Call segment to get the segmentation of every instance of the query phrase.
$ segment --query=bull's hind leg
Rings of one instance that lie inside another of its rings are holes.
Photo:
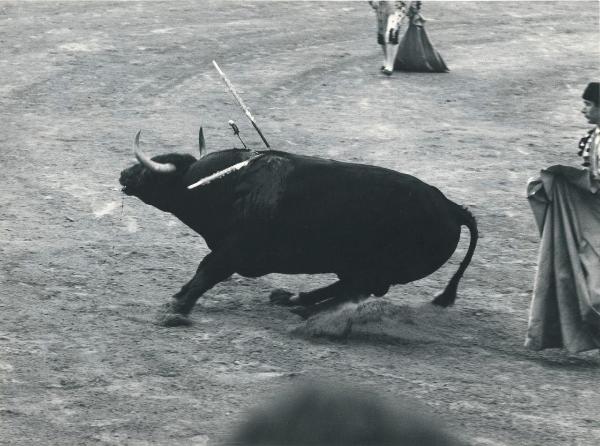
[[[371,293],[364,291],[358,284],[346,279],[347,280],[340,280],[328,286],[305,293],[300,293],[297,299],[297,305],[302,305],[289,310],[305,319],[319,312],[336,307],[346,302],[362,300],[368,297]]]
[[[299,293],[295,301],[295,305],[310,306],[335,296],[348,292],[350,289],[347,282],[339,280],[332,284],[324,287],[307,292],[303,292]]]
[[[351,278],[345,277],[329,286],[306,293],[300,293],[298,300],[298,305],[303,305],[290,310],[304,318],[305,318],[322,311],[336,307],[343,303],[352,301],[357,302],[365,299],[372,295],[380,297],[386,294],[390,286],[388,282],[377,277],[372,274],[366,274],[362,275],[355,275]]]
[[[369,297],[369,293],[351,292],[326,299],[311,305],[300,307],[296,307],[290,310],[291,312],[300,316],[304,319],[306,319],[313,315],[328,309],[334,308],[340,305],[351,301],[358,302]]]
[[[289,306],[296,305],[292,302],[292,298],[294,295],[294,293],[283,289],[274,289],[270,294],[269,298],[271,303],[282,306]]]
[[[339,280],[334,283],[324,287],[308,292],[302,292],[295,296],[291,292],[284,290],[274,290],[270,296],[270,301],[278,305],[287,306],[309,306],[343,292],[346,287],[345,283]]]
[[[207,255],[200,264],[194,277],[182,287],[180,291],[174,295],[172,301],[165,305],[162,310],[158,315],[157,322],[162,325],[169,326],[189,325],[191,323],[187,316],[192,310],[199,297],[216,284],[226,279],[233,274],[233,270],[228,266],[227,256],[222,253],[213,252]]]

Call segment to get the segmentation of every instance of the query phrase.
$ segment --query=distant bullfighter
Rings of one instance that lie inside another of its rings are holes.
[[[199,297],[218,283],[236,273],[246,277],[259,277],[270,273],[299,274],[335,273],[339,279],[329,286],[296,295],[284,292],[272,293],[271,300],[278,304],[293,306],[292,311],[304,317],[346,301],[387,294],[391,285],[408,283],[426,277],[438,269],[451,257],[459,241],[462,224],[470,229],[470,243],[465,257],[443,292],[432,303],[445,307],[454,304],[458,284],[474,253],[478,237],[476,221],[469,211],[447,199],[439,190],[412,176],[384,168],[292,154],[280,151],[224,150],[203,155],[205,141],[200,130],[200,159],[188,154],[165,154],[150,158],[139,149],[139,131],[133,148],[139,163],[124,170],[120,178],[124,193],[166,212],[170,212],[203,237],[211,251],[201,262],[194,277],[177,292],[162,314],[160,322],[166,325],[189,324],[188,316]]]

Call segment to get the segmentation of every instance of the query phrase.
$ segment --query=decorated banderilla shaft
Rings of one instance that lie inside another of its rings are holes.
[[[266,147],[270,149],[270,146],[266,139],[257,125],[252,115],[249,110],[244,103],[229,80],[220,68],[214,59],[212,62],[214,66],[218,72],[228,88],[246,115],[266,146]]]

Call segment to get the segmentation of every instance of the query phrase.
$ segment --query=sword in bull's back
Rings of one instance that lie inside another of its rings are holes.
[[[271,149],[269,144],[256,123],[252,115],[235,89],[227,77],[220,68],[214,59],[212,62],[217,71],[236,100],[244,112],[268,149]]]

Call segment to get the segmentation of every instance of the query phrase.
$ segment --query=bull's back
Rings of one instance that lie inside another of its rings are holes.
[[[455,249],[460,232],[460,228],[445,197],[435,188],[412,176],[379,167],[300,157],[288,178],[280,202],[280,210],[271,232],[281,250],[280,255],[289,262],[279,262],[280,272],[334,272],[339,274],[376,270],[396,277],[395,284],[404,281],[398,274],[404,271],[410,281],[416,276],[426,276],[443,264]]]

